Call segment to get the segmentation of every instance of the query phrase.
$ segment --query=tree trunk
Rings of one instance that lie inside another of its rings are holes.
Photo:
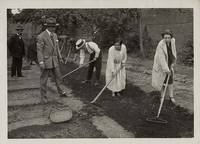
[[[145,56],[143,45],[143,35],[142,26],[143,28],[142,23],[142,13],[140,9],[139,16],[139,22],[138,20],[139,24],[139,38],[140,46],[140,50],[142,57],[146,57]]]

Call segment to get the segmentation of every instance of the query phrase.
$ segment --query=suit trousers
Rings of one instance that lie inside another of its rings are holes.
[[[40,87],[41,95],[42,97],[46,97],[47,89],[46,91],[47,87],[47,81],[50,74],[52,74],[52,75],[55,80],[56,85],[58,93],[61,94],[64,92],[62,88],[62,84],[61,75],[59,67],[54,67],[50,69],[41,69],[41,74],[40,81],[41,89]]]
[[[100,52],[99,56],[96,61],[93,62],[89,64],[88,75],[87,76],[87,80],[91,80],[93,74],[94,66],[96,69],[96,80],[99,81],[100,79],[101,72],[102,62],[102,52]],[[93,60],[95,56],[95,55],[94,51],[90,56],[90,57],[89,61]]]
[[[22,57],[13,57],[12,60],[11,72],[11,76],[16,76],[16,72],[17,72],[17,76],[22,76],[22,71],[21,73],[22,67]]]

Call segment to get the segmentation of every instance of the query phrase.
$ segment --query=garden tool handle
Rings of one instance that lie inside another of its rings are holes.
[[[166,90],[167,89],[169,80],[171,74],[170,72],[167,76],[167,80],[165,86],[164,91],[161,98],[161,101],[158,112],[157,117],[158,118],[160,114],[162,106],[163,106],[164,98],[165,98]],[[171,70],[170,69],[170,71],[171,71]]]
[[[71,50],[72,48],[70,44],[70,48],[66,59],[64,63],[66,64],[68,61],[69,57],[71,53]]]
[[[122,68],[123,67],[120,67],[112,78],[102,89],[98,94],[90,103],[92,103],[96,102],[96,101],[107,87],[113,80],[115,77],[119,72]]]
[[[76,71],[82,68],[83,67],[84,67],[89,64],[95,61],[93,60],[92,60],[87,63],[77,68],[66,74],[62,76],[62,79]]]
[[[60,52],[61,53],[64,47],[65,43],[65,38],[64,41],[61,47]]]

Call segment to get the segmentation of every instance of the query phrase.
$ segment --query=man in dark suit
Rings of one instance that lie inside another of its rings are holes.
[[[47,103],[46,88],[48,78],[50,73],[52,73],[54,78],[55,78],[56,85],[59,95],[62,96],[66,97],[66,94],[61,87],[62,87],[61,82],[61,76],[59,66],[59,61],[57,60],[60,60],[60,62],[63,62],[62,57],[59,50],[58,38],[55,32],[56,26],[58,26],[58,25],[55,18],[49,18],[45,21],[47,22],[44,24],[46,26],[46,30],[39,34],[37,38],[37,54],[38,60],[41,70],[40,84],[41,86],[41,94],[42,102]]]
[[[23,56],[25,56],[25,52],[24,43],[22,37],[23,28],[20,24],[16,29],[17,33],[13,36],[10,39],[8,43],[8,47],[10,51],[10,53],[12,57],[11,75],[11,77],[12,77],[16,76],[16,72],[18,77],[23,77],[21,70],[22,70],[22,64]]]

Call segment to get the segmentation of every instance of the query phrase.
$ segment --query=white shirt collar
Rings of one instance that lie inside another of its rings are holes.
[[[46,30],[50,37],[51,33],[47,28]]]
[[[16,33],[16,35],[21,36],[19,33]]]
[[[23,37],[18,33],[15,34],[21,39]]]

